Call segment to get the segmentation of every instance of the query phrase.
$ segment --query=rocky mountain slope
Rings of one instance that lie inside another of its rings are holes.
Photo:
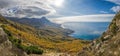
[[[57,54],[58,52],[58,55],[63,55],[65,53],[70,54],[68,55],[72,55],[78,52],[79,50],[80,52],[82,48],[88,45],[85,44],[89,44],[89,42],[76,39],[73,38],[65,35],[62,31],[57,29],[57,28],[41,29],[37,29],[31,26],[30,26],[23,24],[18,23],[8,20],[7,21],[4,17],[0,16],[0,23],[2,31],[3,32],[8,36],[4,37],[7,38],[8,41],[9,39],[8,44],[11,43],[10,45],[8,46],[6,47],[5,45],[0,45],[1,46],[2,46],[1,50],[4,50],[6,48],[6,49],[10,51],[9,52],[18,56],[22,56],[20,55],[19,54],[20,54],[23,53],[21,54],[27,53],[27,55],[34,56],[41,56],[42,53],[44,55],[42,56],[48,55],[44,53],[51,53],[51,52],[55,54],[55,53]],[[1,33],[0,32],[1,37],[1,41],[0,39],[1,44],[4,44],[4,42],[2,42],[4,38],[3,36],[5,36]],[[10,49],[12,48],[8,49],[7,48],[7,47],[10,48],[8,47],[13,45],[14,49]],[[3,55],[8,51],[5,51],[6,52],[1,52],[0,54]],[[15,48],[16,51],[15,50],[15,54],[13,51],[14,51]],[[22,52],[18,52],[20,49],[21,51]],[[39,55],[34,55],[37,54]],[[17,55],[16,53],[17,53],[18,53]],[[61,54],[62,52],[63,54]],[[50,54],[49,56],[51,56]],[[19,49],[17,50],[16,49]]]
[[[0,56],[17,56],[15,55],[21,56],[25,56],[27,54],[23,52],[25,51],[23,51],[14,46],[13,45],[11,42],[12,41],[9,41],[7,34],[6,34],[1,26],[1,24],[2,26],[1,21],[4,23],[6,23],[6,20],[2,19],[1,15],[0,18]]]
[[[107,31],[103,33],[103,34],[100,38],[95,40],[91,43],[90,47],[84,48],[83,51],[78,54],[78,56],[120,56],[120,12],[116,14],[116,15],[109,26]]]

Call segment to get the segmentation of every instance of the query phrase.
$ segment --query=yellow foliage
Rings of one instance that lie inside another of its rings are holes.
[[[62,41],[58,43],[53,42],[48,40],[46,40],[35,35],[35,34],[23,31],[17,29],[10,25],[6,25],[5,28],[6,29],[12,33],[12,34],[20,39],[25,43],[22,44],[27,45],[27,43],[28,43],[39,46],[40,47],[44,49],[54,50],[62,52],[77,52],[81,50],[81,49],[87,45],[83,44],[82,44],[80,40],[66,41]]]

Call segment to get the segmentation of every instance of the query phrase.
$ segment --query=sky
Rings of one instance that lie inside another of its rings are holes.
[[[71,22],[79,22],[83,21],[92,22],[106,22],[111,21],[114,16],[120,9],[120,0],[0,0],[0,12],[3,16],[8,17],[16,17],[20,18],[24,17],[31,18],[39,18],[43,16],[47,17],[49,19],[54,22],[58,23]]]

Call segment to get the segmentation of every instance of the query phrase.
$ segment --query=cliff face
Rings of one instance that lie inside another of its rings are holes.
[[[120,12],[116,14],[116,15],[112,21],[107,31],[103,33],[103,34],[100,38],[95,40],[92,42],[90,47],[84,48],[84,50],[77,55],[80,56],[120,56]]]

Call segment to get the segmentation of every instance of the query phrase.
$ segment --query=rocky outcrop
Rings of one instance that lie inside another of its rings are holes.
[[[83,51],[78,54],[78,56],[120,56],[120,11],[119,14],[118,12],[112,21],[107,31],[103,33],[103,34],[100,38],[95,40],[91,43],[90,47],[84,48]]]
[[[9,40],[7,35],[1,27],[0,28],[0,56],[25,56],[25,53],[21,50],[20,50],[13,45],[12,44]]]

